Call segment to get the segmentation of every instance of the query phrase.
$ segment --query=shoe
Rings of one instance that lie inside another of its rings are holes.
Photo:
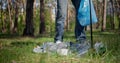
[[[57,44],[62,43],[60,40],[57,40],[55,43]]]
[[[64,49],[68,48],[68,45],[64,42],[60,42],[62,43],[57,43],[56,45],[58,50],[59,49]]]
[[[57,49],[64,49],[68,47],[67,43],[63,42],[59,40],[58,39],[55,43],[55,44],[57,47]]]

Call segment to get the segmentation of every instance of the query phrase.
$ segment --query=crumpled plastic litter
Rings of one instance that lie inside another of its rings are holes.
[[[72,53],[77,53],[77,56],[79,56],[83,55],[88,52],[88,51],[90,48],[90,42],[86,42],[81,44],[80,43],[66,42],[62,42],[61,44],[57,44],[53,42],[46,42],[44,43],[40,46],[38,46],[35,48],[33,50],[34,53],[55,53],[55,52],[59,54],[60,55],[68,55]],[[106,49],[105,45],[101,42],[97,42],[94,44],[94,48],[97,54],[98,53],[101,54],[99,53],[103,53],[107,50]]]

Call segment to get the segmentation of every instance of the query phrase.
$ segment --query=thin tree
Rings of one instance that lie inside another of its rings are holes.
[[[66,23],[66,29],[68,32],[69,28],[69,20],[70,22],[69,17],[69,2],[67,5],[67,14],[66,18],[67,16]]]
[[[105,31],[106,29],[106,14],[107,4],[107,0],[105,0],[103,1],[104,5],[104,11],[103,15],[102,26],[101,31]]]
[[[34,1],[35,0],[27,0],[26,9],[26,23],[23,34],[25,36],[34,36],[34,32],[33,21],[33,7],[34,3],[33,5]]]
[[[119,19],[119,30],[120,28],[120,12],[119,13],[119,17],[118,15]],[[118,2],[119,6],[118,7],[120,11],[120,9],[120,0]]]
[[[114,8],[115,10],[114,1],[112,0],[110,0],[112,7],[112,9],[110,15],[110,19],[111,29],[114,29],[115,28],[114,23],[115,25],[114,20],[114,13],[115,15]]]
[[[117,15],[119,22],[119,26],[118,27],[120,30],[120,11],[119,13],[120,9],[120,0],[115,0],[116,4],[115,4],[117,8]]]
[[[16,33],[17,32],[18,24],[19,10],[18,12],[19,8],[18,5],[19,7],[19,2],[18,1],[20,0],[16,0],[15,3],[15,19],[14,23],[13,32]]]
[[[120,17],[118,17],[119,22],[119,26],[118,27],[120,31]]]
[[[24,17],[26,13],[25,11],[24,11],[26,7],[25,8],[26,0],[23,0],[21,1],[22,5],[21,3],[22,9],[22,17]],[[22,18],[23,23],[25,24],[25,18]]]
[[[1,9],[1,22],[2,20],[2,0],[0,1]]]
[[[3,29],[3,16],[2,12],[3,14],[2,9],[2,4],[3,6],[2,0],[0,1],[1,9],[1,19],[0,19],[2,23],[2,26],[0,30],[1,30],[0,33]]]
[[[11,9],[11,5],[12,1],[11,0],[7,0],[8,6],[9,19],[10,23],[10,30],[11,34],[14,26],[14,24],[12,20],[12,16],[11,12],[12,14]]]
[[[44,5],[45,1],[44,0],[40,0],[40,25],[39,30],[39,34],[44,34],[45,32],[45,17],[44,10],[45,12],[44,8]]]

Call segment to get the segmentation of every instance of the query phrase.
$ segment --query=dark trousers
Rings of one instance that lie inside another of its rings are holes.
[[[68,0],[57,0],[57,11],[56,24],[56,34],[54,39],[55,41],[59,40],[62,41],[63,39],[64,27],[64,23],[66,19],[67,10],[67,6]],[[78,21],[77,14],[78,16],[78,11],[80,3],[81,0],[72,0],[72,2],[76,10],[76,17],[75,30],[75,36],[77,41],[85,40],[86,38],[85,32],[84,31],[84,27],[80,25],[80,23]]]

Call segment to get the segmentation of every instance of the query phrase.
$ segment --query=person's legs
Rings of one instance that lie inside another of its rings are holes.
[[[66,19],[67,9],[67,2],[68,4],[67,0],[57,0],[57,11],[56,24],[56,34],[54,39],[56,43],[56,41],[62,41],[63,39],[64,27],[64,23]]]
[[[76,41],[76,43],[72,43],[72,41],[70,44],[70,48],[72,52],[77,52],[78,54],[78,56],[80,56],[88,52],[88,50],[90,47],[89,42],[86,41],[86,37],[84,29],[84,26],[81,26],[79,22],[77,17],[78,13],[79,5],[80,7],[80,1],[82,0],[72,0],[72,2],[75,7],[76,13],[76,17],[75,30],[75,35],[77,43]]]
[[[78,13],[79,5],[80,7],[80,1],[82,0],[72,0],[72,2],[75,8],[76,12],[76,17],[75,30],[75,36],[77,41],[80,42],[84,42],[86,40],[86,36],[84,30],[84,26],[81,26],[79,22],[77,17]]]
[[[86,40],[86,35],[84,30],[84,26],[81,26],[79,22],[78,21],[77,17],[76,18],[75,32],[75,35],[76,39],[78,42],[82,42]]]

